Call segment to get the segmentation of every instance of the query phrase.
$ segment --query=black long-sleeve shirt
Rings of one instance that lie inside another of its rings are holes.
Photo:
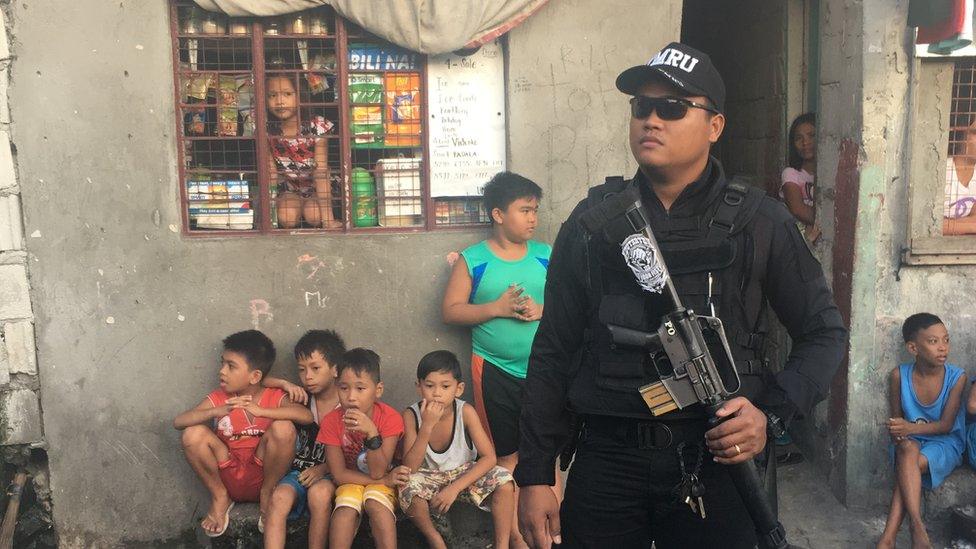
[[[537,332],[530,357],[520,424],[519,462],[514,476],[520,486],[554,483],[553,464],[568,435],[567,405],[581,413],[600,413],[574,403],[589,387],[573,386],[583,369],[597,367],[590,352],[579,354],[584,344],[584,334],[591,322],[590,291],[587,287],[587,235],[578,221],[587,204],[584,199],[573,211],[558,233],[550,260],[545,293],[546,309]],[[781,203],[772,199],[765,199],[744,231],[769,231],[768,238],[754,240],[769,244],[755,251],[766,270],[757,274],[763,295],[791,336],[793,345],[784,369],[775,376],[775,386],[766,386],[762,400],[788,417],[793,411],[809,412],[825,395],[846,348],[847,334],[820,266],[805,243],[791,215]],[[667,235],[680,220],[700,215],[723,192],[726,182],[717,163],[712,161],[702,177],[684,190],[668,212],[639,172],[636,176],[653,232],[659,237]]]

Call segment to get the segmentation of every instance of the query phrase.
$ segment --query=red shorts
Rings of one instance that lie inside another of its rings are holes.
[[[260,497],[260,491],[263,481],[263,461],[255,455],[256,448],[239,448],[230,450],[230,458],[218,464],[219,474],[221,480],[228,492],[231,499],[236,502],[258,502]]]

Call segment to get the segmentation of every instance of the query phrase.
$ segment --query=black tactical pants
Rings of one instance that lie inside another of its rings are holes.
[[[696,446],[704,441],[705,423],[701,421],[670,422],[666,431],[657,427],[649,430],[646,423],[620,418],[589,417],[569,475],[561,514],[562,547],[613,549],[650,548],[653,540],[657,549],[724,548],[753,548],[756,544],[754,527],[724,467],[712,461],[710,453],[705,448],[699,477],[705,486],[704,498],[706,519],[695,513],[684,503],[676,503],[672,490],[681,478],[676,446],[684,440],[686,469],[692,470],[697,454]]]

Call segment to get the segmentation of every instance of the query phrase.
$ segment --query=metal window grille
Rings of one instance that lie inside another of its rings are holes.
[[[330,232],[411,231],[487,222],[479,197],[431,199],[429,191],[429,155],[426,136],[426,57],[386,43],[338,17],[331,8],[324,7],[277,18],[239,19],[204,11],[187,0],[173,0],[171,6],[181,201],[185,235]]]
[[[950,115],[950,130],[944,202],[945,232],[950,232],[959,218],[969,215],[976,201],[976,177],[973,177],[973,167],[976,162],[976,58],[955,60]]]

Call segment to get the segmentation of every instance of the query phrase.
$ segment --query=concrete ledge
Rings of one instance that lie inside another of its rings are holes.
[[[976,472],[964,461],[963,465],[959,467],[947,478],[943,484],[933,491],[923,491],[923,512],[927,520],[932,520],[939,523],[948,521],[953,507],[972,505],[976,500]]]
[[[492,544],[492,524],[490,514],[458,501],[441,521],[434,521],[449,547],[486,547]],[[263,547],[262,536],[257,530],[258,514],[258,504],[236,504],[231,514],[231,522],[225,535],[211,540],[204,535],[200,529],[196,528],[198,539],[202,545],[209,541],[213,549],[255,549]],[[419,549],[427,547],[422,536],[404,514],[398,512],[397,519],[398,547]],[[288,524],[286,548],[307,548],[307,517],[293,521]],[[357,549],[375,548],[368,524],[364,522],[360,529],[353,546]]]

